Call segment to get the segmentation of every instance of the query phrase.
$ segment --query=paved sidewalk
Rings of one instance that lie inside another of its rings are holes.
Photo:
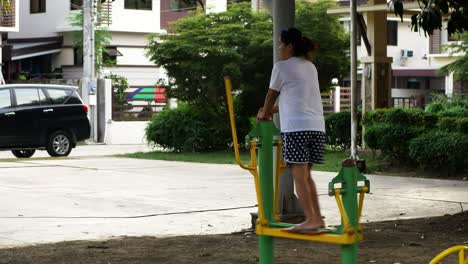
[[[89,144],[87,145],[79,145],[71,151],[69,158],[86,157],[90,157],[110,155],[131,153],[138,152],[144,152],[151,151],[152,147],[145,145],[116,145],[94,144]],[[33,156],[33,158],[46,158],[50,157],[45,150],[37,150]],[[0,159],[5,159],[9,158],[16,159],[10,151],[0,151]]]
[[[122,236],[164,236],[227,233],[250,227],[250,213],[256,211],[256,204],[253,181],[249,173],[234,165],[223,165],[129,159],[99,156],[148,150],[147,146],[116,146],[94,145],[77,147],[69,159],[23,160],[11,159],[0,163],[0,191],[3,195],[0,210],[0,247],[10,247],[71,240],[104,239]],[[363,222],[455,214],[468,209],[468,181],[434,180],[370,175],[372,193],[366,197],[363,214]],[[334,199],[327,196],[327,184],[337,173],[314,172],[320,195],[320,202],[327,224],[338,224],[339,214]],[[7,154],[0,153],[0,158],[7,158]]]

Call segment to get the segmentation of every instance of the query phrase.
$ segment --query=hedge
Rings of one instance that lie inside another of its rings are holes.
[[[415,160],[418,166],[424,168],[431,168],[441,170],[445,170],[453,172],[462,171],[468,171],[468,157],[467,153],[468,147],[468,135],[464,134],[442,131],[432,131],[411,140],[409,146],[409,154],[412,159]]]
[[[410,140],[425,132],[430,131],[436,128],[438,117],[434,114],[428,113],[418,109],[409,109],[396,108],[392,109],[387,109],[372,111],[365,114],[363,120],[365,126],[366,132],[364,136],[365,141],[368,147],[375,150],[381,150],[383,155],[389,158],[396,163],[411,165],[413,161],[409,155],[409,144]]]
[[[343,111],[337,113],[331,114],[325,117],[326,133],[326,144],[332,147],[337,148],[349,149],[351,145],[351,113],[348,111]],[[361,112],[358,115],[358,129],[357,142],[358,146],[361,146],[362,138],[361,117]]]

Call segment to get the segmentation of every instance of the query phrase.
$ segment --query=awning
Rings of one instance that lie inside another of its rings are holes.
[[[3,47],[3,61],[18,60],[50,54],[55,53],[61,52],[63,44],[63,37],[46,37],[44,38],[16,39],[8,39]]]
[[[106,50],[107,50],[107,54],[110,56],[115,57],[119,56],[123,56],[122,53],[119,52],[117,48],[118,47],[107,47]]]
[[[440,75],[437,73],[438,69],[434,68],[407,68],[403,69],[392,69],[392,75],[395,77],[441,77],[444,75]]]

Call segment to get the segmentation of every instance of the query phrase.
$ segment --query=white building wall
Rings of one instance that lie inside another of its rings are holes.
[[[126,32],[112,32],[112,37],[111,44],[114,45],[123,45],[142,46],[146,46],[148,42],[147,38],[147,34],[142,34]]]
[[[30,1],[26,0],[21,0],[20,9],[19,7],[20,21],[19,23],[20,31],[16,33],[10,33],[10,38],[35,38],[42,37],[57,36],[57,29],[58,25],[64,24],[70,10],[70,2],[63,0],[46,0],[46,13],[30,14]]]
[[[139,121],[118,122],[112,121],[107,124],[106,131],[106,144],[147,144],[145,137],[145,128],[149,122]]]
[[[110,28],[111,31],[133,32],[148,33],[156,33],[160,31],[160,0],[152,0],[152,11],[142,10],[138,10],[124,9],[124,0],[118,0],[113,2],[112,11],[112,24]]]
[[[427,44],[428,39],[421,33],[411,31],[411,20],[405,19],[402,23],[400,19],[389,17],[388,21],[398,21],[398,29],[397,46],[387,45],[387,56],[393,58],[393,62],[392,65],[396,66],[419,67],[424,67],[429,66],[428,60],[423,58],[427,53],[428,49]],[[364,56],[368,56],[364,41],[361,40],[361,46],[358,47],[358,55],[357,53],[358,60]],[[413,50],[413,57],[406,58],[402,58],[401,53],[402,49]],[[340,19],[343,21],[343,25],[347,30],[349,27],[349,18]]]
[[[55,67],[68,66],[73,65],[74,63],[74,57],[73,48],[63,48],[61,52],[57,54],[57,58],[56,56],[53,61],[53,65],[55,65]]]
[[[118,51],[123,55],[117,57],[117,64],[120,65],[155,65],[146,57],[144,48],[134,48],[122,47],[118,47]]]
[[[427,44],[428,38],[424,37],[424,33],[411,31],[411,21],[406,19],[402,22],[396,18],[390,18],[387,20],[398,21],[398,41],[397,46],[387,46],[387,53],[389,57],[393,57],[393,65],[399,66],[418,67],[424,67],[429,66],[427,58],[428,49]],[[411,57],[405,58],[401,56],[401,49],[405,49],[413,51],[413,56]],[[426,57],[426,59],[422,58]]]
[[[164,76],[161,70],[155,66],[153,67],[128,67],[121,66],[117,67],[107,67],[103,69],[103,75],[111,74],[123,75],[128,79],[129,85],[134,86],[144,86],[155,85],[158,79],[164,77]]]
[[[215,0],[206,0],[206,9],[207,13],[216,13],[223,12],[227,10],[227,1]]]

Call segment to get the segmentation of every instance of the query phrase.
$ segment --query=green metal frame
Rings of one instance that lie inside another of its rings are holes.
[[[353,230],[357,242],[350,245],[342,245],[342,264],[353,264],[357,263],[357,244],[359,232],[359,222],[358,197],[357,193],[361,193],[362,191],[369,192],[370,184],[366,177],[360,173],[355,164],[352,160],[347,160],[339,173],[329,184],[329,195],[334,197],[338,184],[343,203],[344,211],[348,218],[350,230]],[[251,131],[246,137],[246,145],[253,139],[257,139],[258,160],[259,164],[258,168],[259,174],[261,196],[263,207],[265,217],[270,227],[285,228],[291,224],[277,222],[274,217],[274,211],[273,164],[273,156],[274,136],[279,135],[279,130],[275,127],[271,121],[262,121],[257,124],[256,128]],[[274,236],[259,235],[259,259],[260,264],[274,264]],[[334,233],[341,233],[349,231],[344,229],[344,224],[342,218],[342,224]],[[364,185],[358,186],[358,182],[364,182]],[[364,186],[368,187],[363,189]]]

